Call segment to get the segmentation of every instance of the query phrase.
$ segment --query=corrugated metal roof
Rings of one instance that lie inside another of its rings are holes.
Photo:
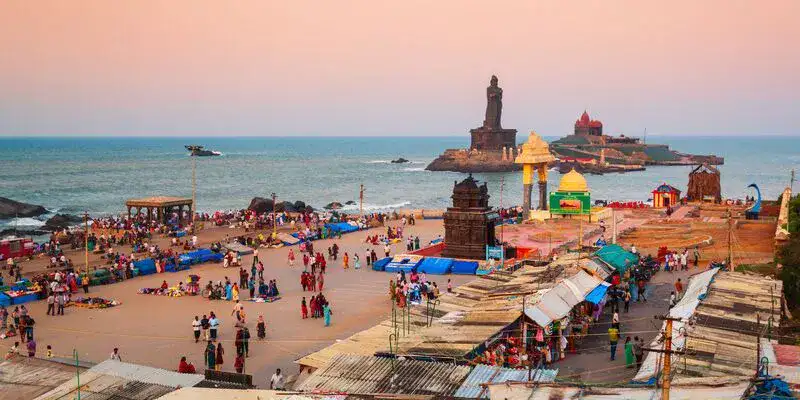
[[[191,387],[203,380],[205,376],[194,374],[182,374],[172,371],[111,360],[107,360],[80,374],[81,392],[81,399],[88,399],[92,400],[111,399],[149,400],[158,398],[174,390],[178,387]],[[40,396],[38,400],[49,400],[74,399],[77,393],[77,379],[70,379],[59,386]]]
[[[173,371],[112,360],[106,360],[88,370],[88,372],[115,376],[130,380],[170,387],[190,387],[195,385],[204,380],[204,376],[199,374],[186,374]]]
[[[366,356],[341,354],[336,356],[324,367],[316,371],[295,389],[305,392],[316,392],[323,391],[356,394],[389,393],[394,394],[412,394],[452,396],[470,372],[470,367],[444,363],[395,359]]]
[[[455,397],[464,398],[489,398],[489,391],[480,385],[492,383],[517,382],[528,382],[528,370],[522,369],[515,369],[484,365],[476,365],[469,375],[461,386],[455,393]],[[531,371],[532,382],[553,382],[558,372],[558,369],[543,369],[536,371]]]
[[[6,394],[12,393],[18,398],[34,398],[75,377],[76,367],[54,361],[18,356],[0,363],[0,399]],[[81,368],[81,374],[86,369]]]

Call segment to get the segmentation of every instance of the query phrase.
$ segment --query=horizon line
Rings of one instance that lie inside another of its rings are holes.
[[[187,138],[436,138],[463,138],[468,139],[470,135],[417,135],[413,134],[407,135],[398,134],[394,135],[274,135],[201,135],[151,135],[147,134],[141,135],[34,135],[0,136],[0,140],[17,139],[88,139],[143,138],[168,138],[172,139]],[[765,137],[800,137],[800,135],[777,133],[747,134],[715,134],[711,133],[699,134],[648,133],[648,136],[671,137],[738,137],[742,138]],[[541,137],[565,137],[571,135],[556,135],[540,134]],[[644,138],[644,135],[625,135],[625,137]],[[523,138],[527,136],[524,132],[520,133]],[[621,135],[607,135],[606,136],[618,137]]]

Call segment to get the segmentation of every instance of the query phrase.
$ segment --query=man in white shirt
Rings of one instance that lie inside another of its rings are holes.
[[[200,335],[201,323],[198,316],[195,316],[194,320],[192,321],[192,325],[194,337],[195,339],[195,343],[199,342]]]
[[[280,369],[277,369],[276,372],[272,376],[270,380],[270,389],[275,390],[284,390],[285,388],[285,380],[282,374]]]
[[[198,241],[198,237],[195,235],[193,235],[192,238],[192,246],[195,247],[197,246]]]
[[[111,360],[121,361],[121,357],[119,353],[118,348],[114,348],[112,353],[110,357]]]

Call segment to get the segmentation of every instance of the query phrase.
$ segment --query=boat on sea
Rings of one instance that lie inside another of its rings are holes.
[[[203,146],[195,145],[186,145],[185,148],[190,151],[190,156],[219,156],[223,154],[219,151],[207,150]]]

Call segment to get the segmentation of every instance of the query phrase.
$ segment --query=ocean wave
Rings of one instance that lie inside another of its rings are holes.
[[[370,161],[366,161],[363,163],[370,164],[387,164],[391,163],[391,160],[368,160]]]
[[[0,221],[0,225],[3,225],[7,227],[24,227],[28,228],[33,227],[40,227],[44,226],[45,222],[34,218],[26,217],[28,218],[14,218],[1,222]]]
[[[363,207],[364,211],[371,211],[388,210],[402,208],[412,205],[410,201],[403,201],[405,202],[390,204],[380,205],[364,204]],[[344,205],[340,210],[348,211],[352,211],[359,210],[359,204],[354,204],[352,205]]]
[[[401,169],[404,171],[413,172],[425,171],[425,168],[423,167],[409,167]]]

